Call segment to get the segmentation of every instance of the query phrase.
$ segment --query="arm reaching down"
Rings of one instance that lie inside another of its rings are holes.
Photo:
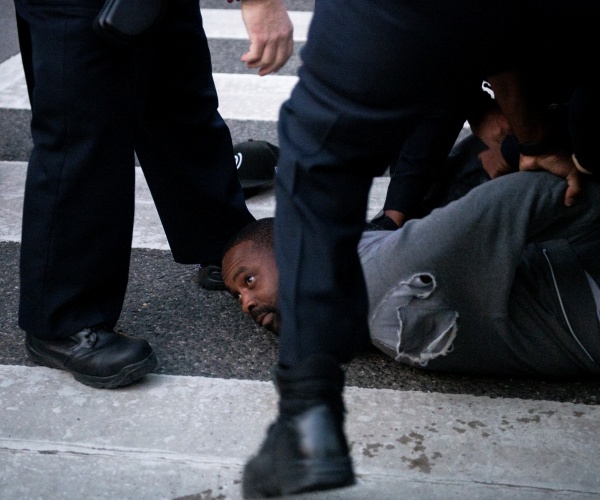
[[[258,68],[258,74],[262,76],[276,72],[286,63],[293,51],[293,26],[286,10],[283,0],[242,0],[241,5],[242,17],[250,38],[250,46],[248,52],[242,55],[241,60],[246,63],[248,68]]]

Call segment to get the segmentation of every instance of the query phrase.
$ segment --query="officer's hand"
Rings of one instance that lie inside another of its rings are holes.
[[[582,175],[575,165],[570,155],[563,153],[556,153],[552,154],[535,156],[520,156],[520,170],[524,171],[529,170],[545,170],[566,179],[567,183],[567,188],[564,200],[566,206],[572,206],[581,192]]]
[[[498,147],[491,149],[487,149],[481,152],[478,156],[482,164],[482,166],[491,179],[494,179],[511,172],[511,167],[506,161],[500,150],[500,144]]]
[[[278,71],[287,61],[293,52],[293,26],[286,10],[283,0],[242,0],[241,5],[242,17],[249,35],[250,43],[249,51],[240,58],[246,63],[248,68],[259,68],[258,74],[262,76]]]

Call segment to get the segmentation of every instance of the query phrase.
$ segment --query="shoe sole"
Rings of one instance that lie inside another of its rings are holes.
[[[118,374],[105,377],[87,375],[70,370],[59,362],[41,352],[37,351],[31,346],[26,344],[26,352],[31,360],[41,365],[66,371],[72,374],[77,381],[90,387],[112,389],[128,385],[141,378],[155,369],[158,363],[156,356],[153,352],[145,359],[122,368]]]
[[[284,471],[279,471],[278,486],[273,489],[273,483],[265,484],[264,477],[253,476],[250,470],[246,469],[243,478],[243,498],[248,499],[253,499],[282,496],[348,487],[356,483],[351,458],[347,457],[334,460],[322,460],[298,461],[286,464]],[[269,477],[266,482],[272,481],[275,477]]]

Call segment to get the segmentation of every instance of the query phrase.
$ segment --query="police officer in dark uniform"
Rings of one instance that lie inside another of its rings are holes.
[[[165,1],[165,12],[155,27],[133,45],[113,45],[92,28],[105,0],[60,0],[49,2],[15,0],[20,43],[31,105],[33,148],[26,179],[20,268],[21,282],[19,325],[26,333],[26,352],[38,363],[72,372],[77,380],[90,386],[110,388],[128,384],[154,369],[157,360],[148,342],[112,331],[120,315],[128,279],[134,209],[135,151],[157,206],[175,261],[182,263],[219,264],[224,244],[233,234],[254,218],[247,210],[237,177],[229,129],[219,114],[208,46],[197,0]],[[252,45],[242,59],[263,74],[278,70],[292,53],[292,25],[281,0],[259,0],[241,4]]]
[[[431,111],[464,99],[466,90],[490,75],[536,63],[536,35],[547,41],[553,38],[564,43],[576,42],[574,29],[597,33],[598,7],[588,0],[569,2],[460,0],[452,3],[441,0],[327,0],[316,4],[296,88],[281,110],[279,128],[280,157],[276,179],[275,252],[280,275],[279,294],[281,317],[279,362],[273,373],[280,397],[279,414],[260,450],[246,465],[243,482],[245,496],[255,498],[346,486],[355,480],[343,427],[344,409],[342,394],[344,378],[341,366],[368,344],[366,291],[356,249],[363,228],[371,179],[382,174],[403,142]],[[598,53],[596,44],[587,65],[597,68]],[[592,49],[579,44],[580,54]],[[576,168],[569,159],[568,169]]]

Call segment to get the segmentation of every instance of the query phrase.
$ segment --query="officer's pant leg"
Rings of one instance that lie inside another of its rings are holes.
[[[254,219],[249,213],[238,181],[229,129],[217,111],[218,101],[212,77],[211,62],[207,41],[202,27],[198,3],[190,0],[183,5],[172,8],[157,36],[156,55],[147,105],[144,111],[136,150],[158,210],[175,260],[182,263],[220,263],[223,246],[238,230]]]
[[[21,288],[19,324],[25,331],[42,338],[63,338],[83,328],[102,323],[110,327],[114,325],[120,313],[127,282],[133,218],[134,166],[131,108],[134,99],[131,89],[131,54],[126,51],[112,49],[99,39],[92,29],[92,22],[103,2],[99,0],[77,0],[37,3],[17,0],[16,5],[23,36],[31,42],[29,82],[31,95],[33,151],[29,164],[25,190],[21,258]]]
[[[327,353],[346,363],[367,341],[367,298],[356,249],[364,225],[368,193],[372,176],[381,174],[413,126],[417,124],[434,100],[444,103],[450,92],[451,79],[435,78],[460,73],[448,73],[458,59],[452,57],[458,46],[443,38],[455,35],[447,29],[446,11],[452,10],[441,2],[428,17],[422,11],[431,3],[348,0],[317,2],[299,74],[301,80],[280,113],[279,138],[281,148],[277,179],[277,204],[275,222],[276,256],[280,274],[280,305],[282,313],[280,340],[280,362],[291,367],[310,354]],[[432,31],[441,35],[432,39]]]

